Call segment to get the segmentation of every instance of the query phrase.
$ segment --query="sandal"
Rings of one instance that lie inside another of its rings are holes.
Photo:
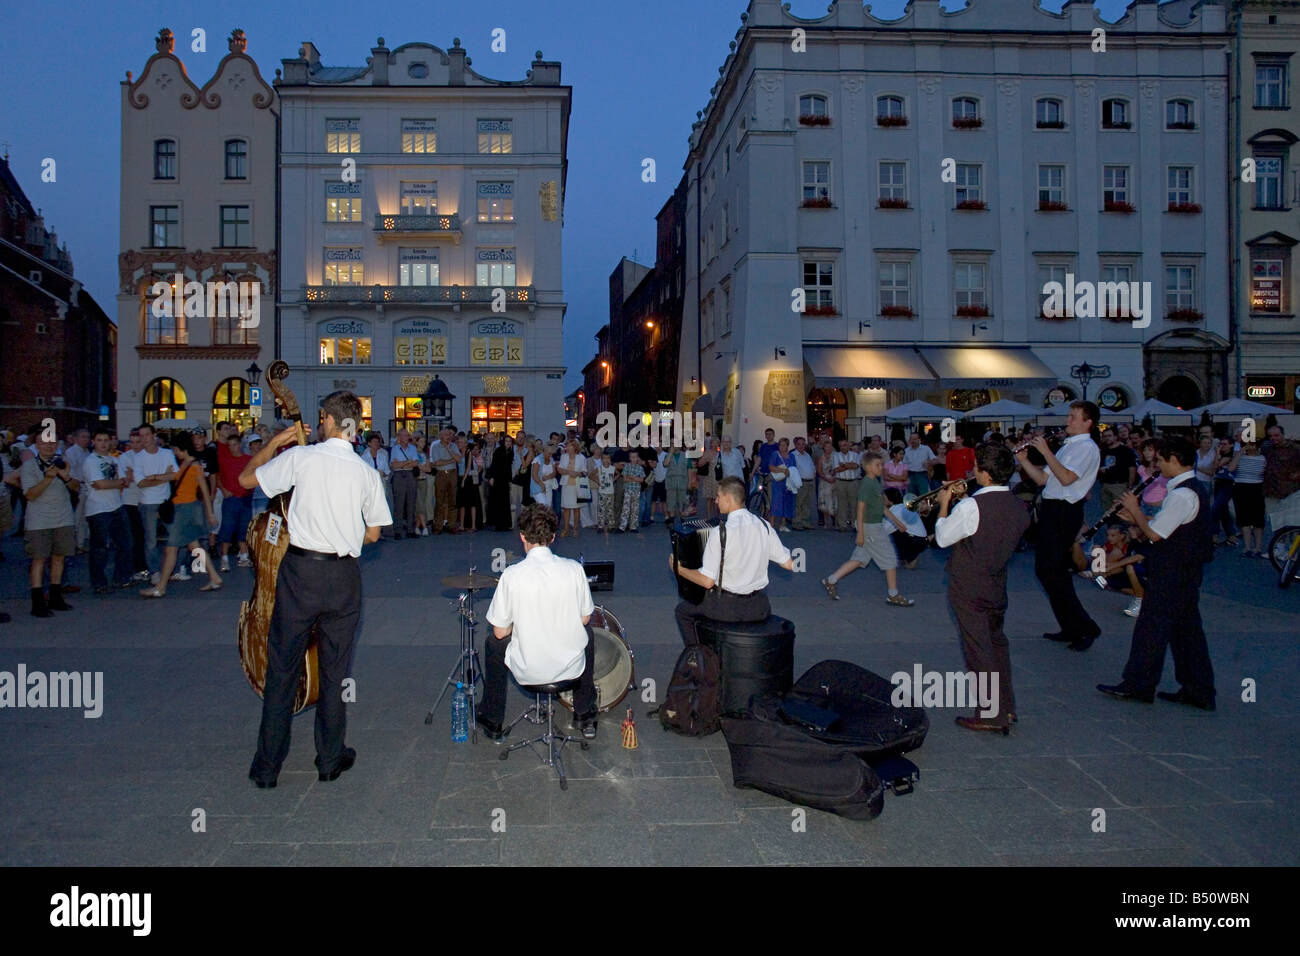
[[[207,592],[220,590],[223,586],[223,582],[213,583],[209,582],[198,589],[202,592]]]
[[[891,596],[887,596],[886,603],[892,606],[903,607],[912,607],[915,602],[899,594]]]
[[[147,598],[161,598],[165,597],[165,591],[161,591],[158,587],[154,586],[144,589],[139,592],[142,597]]]
[[[822,579],[820,583],[824,586],[829,596],[834,600],[839,600],[836,584],[837,583],[831,582],[827,579]]]

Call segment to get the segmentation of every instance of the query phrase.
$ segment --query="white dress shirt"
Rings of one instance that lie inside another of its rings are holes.
[[[803,483],[809,483],[816,477],[816,466],[812,457],[809,453],[792,450],[799,475]]]
[[[393,444],[389,457],[389,467],[394,462],[404,462],[409,461],[418,463],[420,459],[420,453],[414,442],[410,442],[404,448],[400,442]],[[417,474],[417,469],[405,469],[404,472],[413,476]]]
[[[357,557],[361,552],[367,526],[384,526],[393,524],[379,471],[366,461],[358,459],[349,443],[337,437],[314,445],[290,447],[257,469],[255,475],[262,490],[269,498],[294,488],[288,511],[288,528],[292,545],[308,550]]]
[[[505,651],[506,664],[518,682],[525,685],[550,683],[580,677],[585,667],[585,652],[588,640],[582,618],[592,613],[594,606],[585,571],[578,562],[555,555],[547,546],[536,546],[529,549],[523,561],[508,567],[502,572],[486,616],[487,622],[496,627],[513,627],[510,642]],[[493,634],[487,640],[497,640]]]
[[[1194,489],[1187,487],[1187,481],[1196,479],[1196,471],[1192,470],[1169,480],[1166,495],[1157,514],[1149,522],[1151,530],[1163,540],[1169,538],[1180,526],[1195,520],[1199,513],[1200,500]]]
[[[1063,500],[1071,504],[1077,503],[1085,498],[1095,481],[1100,463],[1100,449],[1088,433],[1068,437],[1055,456],[1064,467],[1076,475],[1077,479],[1069,485],[1062,485],[1050,468],[1044,468],[1048,477],[1041,496],[1046,500]]]
[[[945,548],[977,533],[979,525],[979,509],[973,498],[979,495],[994,492],[1009,492],[1008,485],[989,485],[981,488],[972,495],[965,497],[958,501],[947,516],[937,519],[935,530],[935,540],[938,547]]]
[[[378,449],[377,453],[373,454],[368,446],[361,452],[361,457],[365,465],[385,478],[391,476],[391,470],[388,452],[382,447]]]
[[[861,477],[862,473],[860,469],[862,453],[856,453],[851,450],[847,452],[835,452],[832,457],[830,471],[837,480],[855,480]],[[845,464],[852,464],[859,467],[854,470],[846,470],[835,472],[836,468]]]
[[[745,595],[764,589],[768,585],[767,565],[770,560],[782,565],[791,559],[791,553],[770,525],[744,508],[739,508],[726,515],[727,543],[726,560],[721,569],[723,589],[734,594]],[[706,543],[700,572],[717,583],[722,560],[720,536],[717,529],[711,529]]]

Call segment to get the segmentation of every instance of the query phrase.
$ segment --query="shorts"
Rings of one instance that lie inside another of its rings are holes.
[[[218,536],[219,543],[232,542],[241,543],[245,541],[247,528],[252,518],[252,494],[241,497],[227,496],[222,500],[220,530]]]
[[[658,501],[667,502],[666,482],[662,481],[654,481],[651,496],[652,503]]]
[[[855,546],[849,560],[868,566],[873,560],[881,570],[889,570],[898,568],[898,558],[890,536],[877,529],[865,531],[862,546]]]
[[[209,532],[203,505],[199,500],[187,503],[175,505],[175,513],[173,521],[167,524],[167,535],[166,546],[181,548],[194,541],[206,543]]]
[[[34,559],[46,559],[52,556],[70,556],[76,554],[76,545],[73,525],[55,528],[30,530],[24,531],[25,548],[27,556]]]

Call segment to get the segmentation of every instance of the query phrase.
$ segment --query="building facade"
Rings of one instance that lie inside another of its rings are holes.
[[[11,426],[17,433],[48,417],[54,419],[59,433],[103,419],[114,425],[116,330],[103,310],[74,277],[71,256],[31,203],[11,170],[7,154],[0,162],[0,356],[4,357],[0,388],[0,426]]]
[[[228,51],[202,88],[189,77],[170,30],[163,29],[155,40],[156,50],[137,79],[130,71],[121,86],[121,189],[119,291],[117,298],[119,419],[127,429],[142,421],[177,419],[207,427],[224,420],[250,425],[250,367],[266,368],[272,359],[277,262],[276,245],[276,97],[247,52],[244,31],[234,29],[227,41]]]
[[[1233,224],[1233,284],[1238,346],[1233,369],[1234,394],[1300,412],[1300,321],[1297,316],[1300,282],[1295,247],[1300,240],[1297,211],[1300,206],[1300,156],[1295,145],[1300,138],[1300,113],[1294,103],[1296,52],[1300,45],[1300,3],[1295,0],[1247,0],[1232,5],[1229,24],[1233,34],[1230,107],[1232,138],[1230,153],[1235,164],[1232,200]]]
[[[565,415],[561,337],[564,312],[561,239],[571,89],[560,84],[561,64],[536,57],[525,80],[497,81],[476,73],[458,39],[449,50],[414,42],[389,50],[380,39],[365,67],[326,67],[313,43],[304,42],[296,59],[286,59],[276,87],[282,104],[281,189],[285,281],[280,301],[279,355],[290,364],[301,404],[316,402],[335,389],[349,388],[361,396],[367,425],[390,437],[400,428],[425,429],[420,397],[435,375],[454,393],[453,418],[462,429],[544,433],[562,426]]]
[[[613,383],[609,337],[609,327],[607,323],[600,328],[594,337],[597,343],[596,354],[584,366],[582,370],[584,379],[583,387],[579,393],[582,413],[582,427],[584,431],[597,428],[598,415],[611,409],[611,394]]]
[[[962,412],[1002,397],[1041,406],[1084,395],[1117,412],[1152,395],[1185,407],[1222,398],[1228,391],[1229,316],[1227,226],[1226,8],[1209,2],[1134,3],[1118,23],[1106,23],[1089,4],[1069,4],[1059,15],[1025,2],[976,1],[953,13],[931,0],[914,0],[897,21],[876,20],[861,4],[837,2],[818,20],[794,17],[776,0],[751,0],[711,96],[692,132],[688,160],[686,307],[678,382],[679,400],[689,404],[698,374],[719,427],[745,442],[770,426],[787,435],[818,428],[860,435],[890,406],[918,398]],[[1085,384],[1073,374],[1084,365],[1110,372]],[[1044,295],[1058,282],[1070,308]],[[1142,297],[1126,304],[1118,299],[1120,284]]]

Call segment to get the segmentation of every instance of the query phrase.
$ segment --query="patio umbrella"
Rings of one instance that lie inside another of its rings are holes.
[[[1288,409],[1240,398],[1230,398],[1225,400],[1200,407],[1192,410],[1191,414],[1198,416],[1205,414],[1216,420],[1239,420],[1246,417],[1255,418],[1263,418],[1271,414],[1290,414]]]
[[[890,423],[899,422],[917,422],[940,421],[945,418],[951,418],[955,420],[960,420],[964,417],[962,412],[951,410],[920,400],[916,400],[885,410],[885,420]]]
[[[163,418],[150,423],[156,431],[182,429],[187,430],[202,424],[199,420],[185,420],[170,418]]]
[[[1026,420],[1035,418],[1042,409],[1006,399],[1002,399],[965,413],[964,419],[968,421],[993,421]]]
[[[1144,421],[1149,418],[1153,420],[1164,418],[1172,418],[1176,420],[1165,424],[1178,424],[1189,425],[1195,418],[1193,412],[1162,402],[1154,398],[1148,398],[1138,405],[1128,410],[1135,421]]]

